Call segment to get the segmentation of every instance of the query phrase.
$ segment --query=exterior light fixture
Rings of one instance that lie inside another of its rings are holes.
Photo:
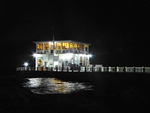
[[[92,57],[91,53],[89,56],[88,54],[88,57]]]
[[[31,55],[34,57],[35,57],[38,55],[36,54]]]
[[[35,57],[39,57],[41,55],[39,54],[34,53],[32,56]]]
[[[26,67],[29,65],[26,61],[24,64],[25,68]]]
[[[90,53],[89,55],[83,54],[79,54],[79,56],[86,57],[92,57],[92,55]]]

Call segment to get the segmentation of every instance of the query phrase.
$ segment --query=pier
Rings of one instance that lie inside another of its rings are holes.
[[[150,73],[150,67],[110,67],[112,66],[107,67],[99,66],[100,67],[96,66],[94,67],[84,67],[72,68],[68,67],[64,68],[60,67],[59,68],[55,67],[57,68],[49,67],[37,67],[39,68],[31,67],[18,67],[17,66],[16,71],[39,71],[54,72],[65,72],[63,73],[67,72],[71,73],[72,72],[103,72],[118,73]]]

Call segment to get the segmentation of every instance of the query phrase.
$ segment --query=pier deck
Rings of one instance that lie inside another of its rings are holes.
[[[61,68],[52,68],[44,67],[46,68],[41,67],[43,68],[28,67],[17,67],[16,71],[40,71],[44,72],[42,71],[53,72],[58,72],[56,73],[60,72],[59,73],[65,72],[69,73],[67,72],[72,73],[70,72],[74,73],[91,72],[110,72],[115,73],[113,72],[120,73],[150,73],[150,67],[112,67],[108,66],[110,67],[81,67],[77,69],[72,69],[74,68],[70,69],[69,67],[65,69]]]

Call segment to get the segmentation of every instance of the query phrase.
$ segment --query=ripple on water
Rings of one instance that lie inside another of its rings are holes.
[[[93,86],[88,84],[75,82],[67,82],[54,78],[25,78],[27,79],[27,83],[26,81],[23,86],[30,89],[31,91],[32,92],[36,94],[69,94],[75,92],[81,91],[85,91],[92,90],[93,88]]]

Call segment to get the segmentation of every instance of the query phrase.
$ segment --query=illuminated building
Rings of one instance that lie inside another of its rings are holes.
[[[34,42],[36,45],[36,52],[33,56],[35,57],[35,67],[45,67],[43,68],[50,67],[56,67],[61,68],[61,67],[65,68],[69,67],[68,68],[74,67],[75,68],[79,66],[86,66],[86,67],[90,65],[90,59],[91,55],[89,53],[89,45],[91,44],[85,43],[69,40],[62,40],[60,41],[42,41]]]

